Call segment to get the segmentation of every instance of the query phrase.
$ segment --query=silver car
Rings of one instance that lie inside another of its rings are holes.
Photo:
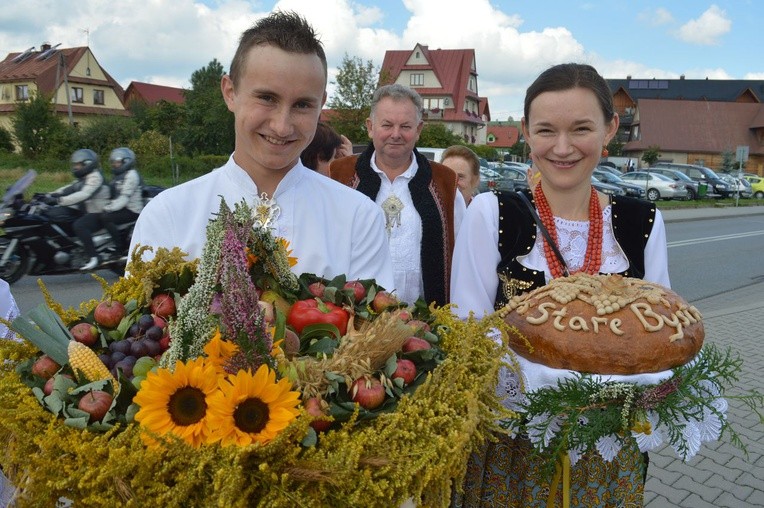
[[[625,173],[621,176],[623,180],[640,185],[645,189],[647,199],[651,201],[656,201],[660,199],[687,199],[687,190],[685,186],[675,181],[670,178],[660,174],[641,171]]]

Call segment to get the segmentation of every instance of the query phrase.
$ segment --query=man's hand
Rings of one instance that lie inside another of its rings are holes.
[[[353,145],[351,141],[344,135],[340,135],[341,139],[341,145],[336,149],[335,154],[335,158],[340,158],[348,156],[353,155]]]
[[[59,198],[52,195],[45,195],[42,199],[42,200],[45,204],[53,206],[58,204],[59,202]]]

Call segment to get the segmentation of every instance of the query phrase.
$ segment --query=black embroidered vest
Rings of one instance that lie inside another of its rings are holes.
[[[536,240],[536,224],[530,211],[515,193],[500,191],[496,193],[499,205],[499,235],[498,246],[501,257],[497,270],[500,280],[495,303],[496,310],[503,307],[511,296],[510,291],[514,285],[516,294],[526,291],[530,291],[546,284],[544,271],[527,269],[517,261],[517,257],[526,255],[531,251]],[[612,225],[616,240],[624,252],[629,262],[629,268],[620,274],[629,277],[642,278],[645,273],[644,250],[654,223],[656,209],[653,203],[626,197],[611,197]],[[517,281],[531,284],[526,287],[518,287]],[[533,200],[532,194],[528,191],[523,191],[529,199]]]

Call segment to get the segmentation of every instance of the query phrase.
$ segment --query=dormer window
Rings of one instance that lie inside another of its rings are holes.
[[[410,86],[423,86],[424,82],[424,74],[420,73],[412,73],[410,76]]]
[[[18,101],[25,101],[29,99],[28,85],[15,85],[15,99]]]

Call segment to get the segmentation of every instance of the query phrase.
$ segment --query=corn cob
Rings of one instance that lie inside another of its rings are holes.
[[[69,363],[75,374],[79,377],[83,377],[85,382],[90,382],[98,380],[106,379],[110,380],[116,395],[118,386],[116,381],[106,366],[95,353],[92,349],[81,343],[73,340],[69,342],[67,350],[69,358]]]

